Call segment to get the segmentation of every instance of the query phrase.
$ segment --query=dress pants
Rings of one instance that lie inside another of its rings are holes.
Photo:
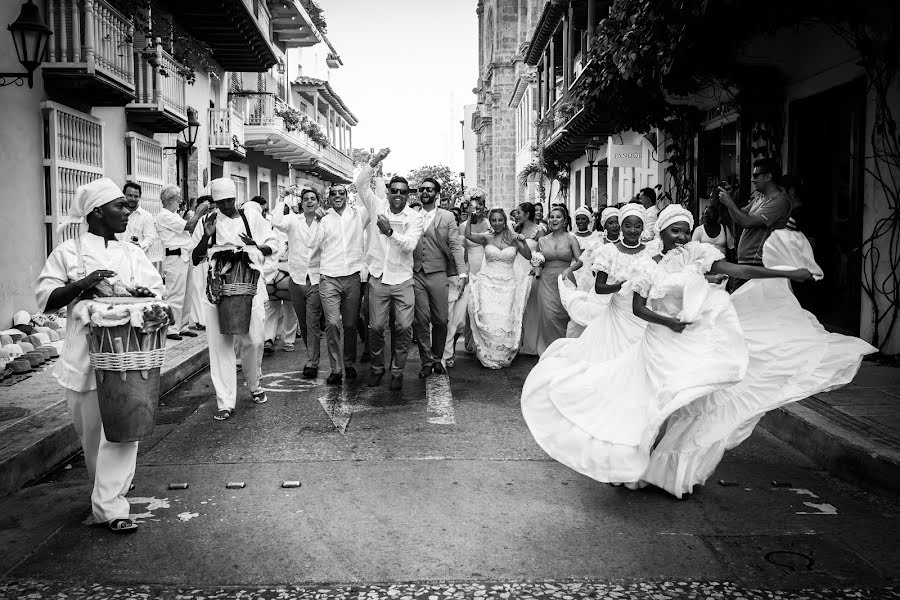
[[[260,392],[260,383],[264,338],[265,304],[266,293],[257,293],[253,300],[249,332],[243,335],[224,334],[219,331],[218,308],[207,301],[203,302],[205,315],[209,348],[211,377],[216,393],[218,410],[234,410],[237,397],[236,342],[240,343],[242,371],[251,393]]]
[[[264,339],[274,341],[280,330],[284,332],[283,339],[284,343],[294,344],[298,328],[298,320],[294,311],[293,307],[289,301],[279,299],[275,300],[266,300],[266,309],[264,331]]]
[[[191,275],[190,263],[183,261],[180,256],[165,256],[163,263],[163,272],[165,283],[165,300],[172,309],[174,318],[172,332],[181,332],[189,327],[192,300],[189,288],[194,287],[190,285]]]
[[[392,334],[393,358],[391,367],[392,375],[401,376],[405,366],[412,334],[412,327],[415,310],[415,292],[412,278],[402,283],[394,285],[383,284],[380,277],[369,277],[369,339],[372,371],[378,373],[385,372],[384,341],[385,330],[389,327],[389,315],[392,305],[395,329]]]
[[[449,279],[445,270],[427,274],[420,270],[414,273],[413,277],[415,304],[414,326],[422,367],[428,367],[442,360],[448,332],[448,313]]]
[[[66,389],[66,396],[76,431],[80,439],[89,476],[93,485],[91,496],[93,518],[100,523],[129,517],[129,503],[125,496],[129,490],[135,471],[138,448],[138,442],[117,443],[108,441],[103,430],[96,390],[81,392]]]
[[[343,373],[346,366],[353,366],[357,357],[357,340],[356,325],[360,303],[361,287],[359,272],[345,276],[333,277],[322,275],[320,279],[319,290],[322,309],[325,317],[328,354],[332,373]]]
[[[447,337],[443,355],[444,362],[454,357],[457,337],[464,332],[465,328],[470,287],[471,283],[467,283],[461,294],[459,291],[459,286],[451,279],[448,306],[448,316]]]
[[[300,285],[291,280],[289,284],[293,308],[298,322],[298,331],[305,344],[307,355],[306,367],[318,368],[320,359],[321,331],[320,322],[322,314],[322,306],[320,297],[319,284],[311,284],[309,277],[307,275],[306,284]]]
[[[204,302],[206,291],[206,283],[208,266],[208,262],[205,260],[198,265],[192,266],[189,272],[190,283],[187,292],[191,296],[189,321],[204,326],[206,325],[206,312],[204,308]]]

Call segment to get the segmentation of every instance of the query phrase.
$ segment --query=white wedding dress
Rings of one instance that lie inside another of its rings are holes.
[[[665,434],[653,452],[648,470],[642,479],[679,497],[705,482],[721,460],[726,450],[733,448],[748,438],[761,417],[770,410],[849,383],[858,371],[863,356],[878,350],[859,338],[827,332],[813,315],[800,306],[787,279],[765,279],[748,281],[732,295],[732,301],[749,347],[750,359],[746,377],[737,384],[702,397],[675,412],[667,421]],[[772,269],[807,268],[817,280],[822,278],[821,268],[816,264],[809,243],[800,232],[776,229],[764,245],[763,264]]]
[[[516,246],[508,246],[502,250],[488,243],[485,247],[483,266],[471,285],[471,293],[468,308],[473,339],[477,358],[486,367],[494,369],[504,368],[510,364],[518,352],[522,335],[522,321],[526,302],[530,295],[532,279],[528,274],[531,266],[523,259],[517,259],[518,253]]]
[[[668,252],[658,264],[648,255],[643,255],[630,269],[627,288],[646,297],[652,310],[693,322],[680,334],[662,325],[648,324],[637,342],[622,348],[599,332],[592,336],[593,323],[580,338],[556,341],[581,350],[560,352],[543,359],[527,377],[522,394],[522,411],[527,424],[538,444],[553,458],[583,474],[603,482],[639,482],[648,468],[651,449],[663,423],[674,411],[711,392],[735,384],[744,378],[748,361],[747,345],[728,293],[710,286],[703,276],[713,262],[724,258],[712,245],[693,244]],[[631,310],[630,300],[619,308],[623,313]],[[621,301],[618,294],[609,304]]]

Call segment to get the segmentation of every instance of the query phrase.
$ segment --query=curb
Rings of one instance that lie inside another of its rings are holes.
[[[900,452],[875,443],[862,436],[844,428],[800,402],[768,412],[760,421],[760,427],[777,438],[787,443],[836,476],[871,491],[900,495]]]
[[[81,445],[70,416],[67,401],[63,398],[14,427],[10,437],[22,437],[21,450],[0,463],[0,498],[18,491],[26,484],[47,474],[81,450]],[[181,359],[176,365],[164,365],[160,380],[160,396],[166,394],[209,365],[208,345],[204,334],[186,344],[186,348],[177,353]]]

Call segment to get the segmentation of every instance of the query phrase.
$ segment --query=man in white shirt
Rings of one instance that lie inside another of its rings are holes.
[[[265,306],[267,295],[262,274],[264,257],[271,255],[278,242],[272,228],[259,212],[235,210],[236,186],[230,178],[217,178],[210,183],[211,211],[204,220],[202,228],[196,228],[193,237],[196,244],[192,252],[193,265],[199,265],[205,258],[214,259],[217,252],[240,250],[246,252],[250,258],[252,268],[260,272],[256,294],[253,299],[248,333],[237,336],[222,333],[219,326],[218,305],[212,303],[206,293],[200,296],[206,318],[207,337],[209,345],[211,378],[216,391],[218,412],[213,417],[217,420],[228,420],[235,410],[237,393],[235,336],[240,340],[243,372],[255,404],[267,403],[267,397],[260,384],[264,337]]]
[[[174,317],[173,325],[167,338],[181,341],[182,336],[196,337],[196,333],[188,329],[191,308],[190,279],[190,255],[193,248],[192,234],[198,222],[208,209],[208,204],[200,205],[194,215],[187,221],[177,214],[182,202],[181,190],[177,186],[167,185],[160,191],[160,197],[163,207],[155,218],[155,227],[164,248],[163,272],[166,289],[165,299],[172,309]]]
[[[154,225],[154,216],[139,206],[142,195],[142,188],[138,183],[128,182],[122,188],[129,208],[132,212],[129,218],[128,225],[124,233],[116,234],[117,239],[133,243],[141,248],[146,255],[150,256],[152,247],[160,239]],[[155,260],[159,260],[158,256]]]
[[[338,184],[329,189],[329,202],[331,206],[327,211],[318,210],[321,220],[310,247],[320,251],[320,270],[319,293],[326,324],[326,336],[331,372],[325,383],[332,385],[341,385],[343,378],[354,379],[358,375],[354,366],[357,356],[357,334],[356,329],[361,293],[360,273],[365,267],[364,231],[370,213],[363,205],[348,206],[348,192],[346,186]]]
[[[379,151],[360,172],[355,183],[361,201],[369,212],[369,245],[367,260],[369,275],[369,325],[371,369],[367,384],[372,387],[379,385],[385,371],[384,334],[389,322],[389,310],[393,304],[396,332],[390,389],[397,390],[402,388],[403,374],[411,338],[415,303],[413,280],[413,253],[423,232],[423,216],[406,205],[410,190],[406,178],[395,176],[390,180],[387,199],[380,199],[369,186],[375,168],[391,151],[386,148]]]

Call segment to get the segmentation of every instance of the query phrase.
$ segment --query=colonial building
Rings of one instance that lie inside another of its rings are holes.
[[[77,186],[105,175],[120,185],[133,180],[143,187],[142,207],[154,214],[160,209],[159,192],[166,184],[179,184],[186,199],[200,195],[213,177],[231,177],[236,183],[240,202],[258,194],[273,203],[283,189],[296,182],[318,185],[351,179],[350,129],[357,121],[329,83],[328,69],[340,67],[340,58],[298,0],[159,0],[153,3],[153,23],[172,23],[164,35],[149,39],[141,34],[150,15],[139,15],[144,21],[138,24],[115,8],[129,5],[115,0],[48,0],[38,3],[42,17],[53,33],[32,87],[0,86],[5,115],[0,127],[0,176],[4,180],[3,217],[0,228],[5,254],[0,271],[0,328],[8,327],[15,309],[34,309],[33,285],[49,252],[70,233],[57,233],[57,223],[65,214]],[[191,69],[175,58],[185,47],[185,40],[198,40],[212,52]],[[0,72],[20,71],[11,39],[0,38]],[[22,7],[20,2],[0,2],[0,22],[13,23]],[[328,48],[320,70],[313,69],[314,47]],[[303,78],[290,82],[287,76],[309,61]],[[152,248],[151,258],[161,260],[162,248]]]

